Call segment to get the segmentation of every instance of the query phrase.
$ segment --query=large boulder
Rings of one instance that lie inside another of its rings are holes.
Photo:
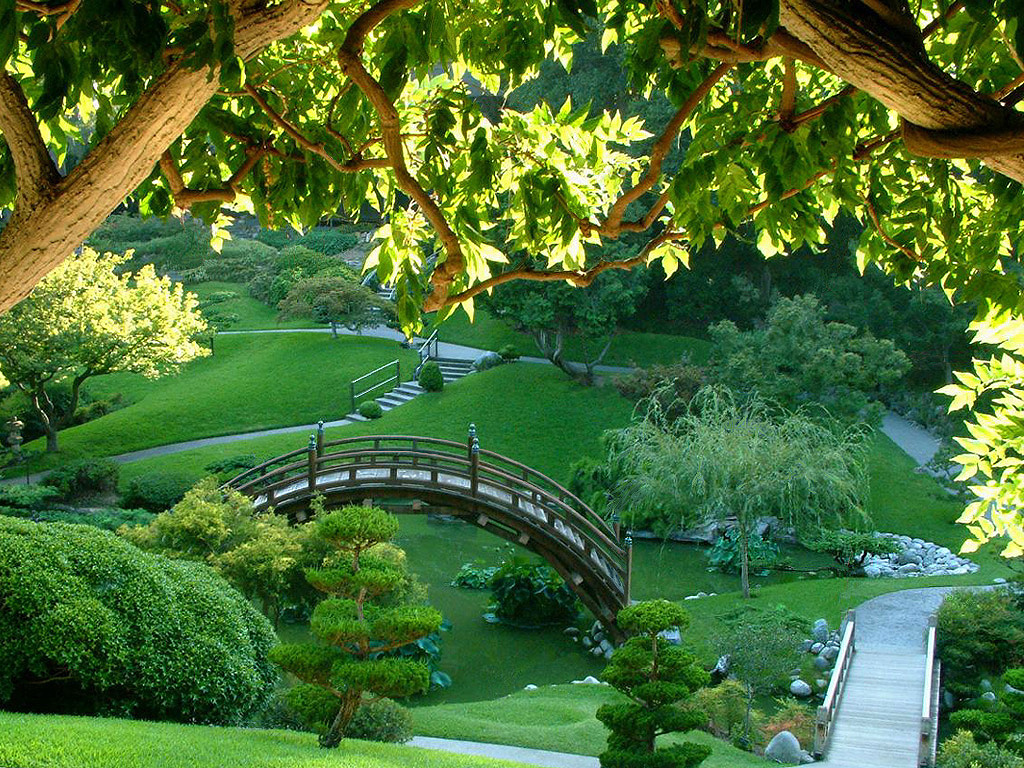
[[[775,735],[771,740],[765,750],[764,757],[784,765],[798,764],[802,762],[803,751],[797,738],[790,732],[784,730]]]
[[[812,630],[812,636],[814,640],[823,644],[829,641],[829,631],[826,619],[820,618],[815,621]]]
[[[793,681],[790,686],[790,690],[793,695],[800,698],[806,698],[812,694],[811,685],[800,679]]]

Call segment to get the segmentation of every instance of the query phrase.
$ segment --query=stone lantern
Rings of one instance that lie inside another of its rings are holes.
[[[21,445],[23,441],[21,431],[24,427],[24,423],[16,417],[6,421],[5,425],[8,431],[8,435],[6,439],[7,444],[16,458],[20,458],[21,454]]]

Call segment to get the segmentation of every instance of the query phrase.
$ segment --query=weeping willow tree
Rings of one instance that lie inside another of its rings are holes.
[[[611,462],[618,469],[620,498],[629,499],[630,512],[659,516],[674,527],[689,527],[712,519],[735,525],[741,551],[741,577],[744,597],[749,597],[749,542],[759,519],[772,514],[801,532],[846,526],[862,527],[869,521],[863,505],[867,497],[866,448],[867,429],[861,426],[843,427],[820,411],[787,410],[754,396],[742,398],[722,387],[705,387],[684,407],[657,392],[639,405],[632,425],[612,433],[608,442]]]

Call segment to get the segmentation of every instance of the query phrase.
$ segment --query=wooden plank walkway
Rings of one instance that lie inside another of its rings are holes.
[[[874,649],[859,647],[854,656],[831,735],[822,768],[915,768],[918,764],[922,696],[924,692],[926,657],[922,650],[887,648],[883,647]]]
[[[868,601],[856,609],[856,648],[823,759],[816,768],[918,768],[921,747],[921,723],[927,661],[925,638],[929,618],[935,613],[950,587],[905,590],[886,594]]]

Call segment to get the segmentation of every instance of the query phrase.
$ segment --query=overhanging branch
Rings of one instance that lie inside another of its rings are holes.
[[[8,146],[14,163],[18,190],[18,205],[33,206],[38,199],[47,195],[60,180],[59,173],[49,154],[37,123],[19,83],[5,70],[0,67],[0,131]]]

